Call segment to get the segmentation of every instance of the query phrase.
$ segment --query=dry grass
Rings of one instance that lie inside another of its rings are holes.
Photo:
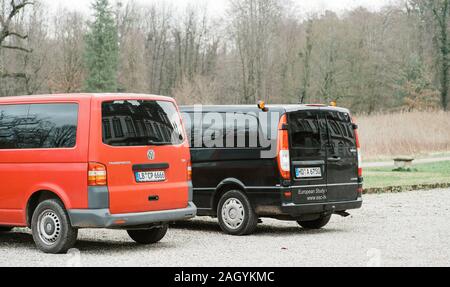
[[[431,111],[429,112],[418,112],[387,114],[380,115],[362,116],[357,117],[357,121],[360,128],[359,130],[363,156],[366,159],[378,159],[388,157],[403,155],[409,155],[414,156],[434,153],[439,152],[446,152],[450,151],[450,112],[445,113],[441,111]]]

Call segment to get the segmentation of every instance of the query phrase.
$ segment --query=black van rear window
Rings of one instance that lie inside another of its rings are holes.
[[[355,138],[353,126],[351,119],[348,113],[337,112],[333,112],[329,111],[331,112],[327,112],[327,117],[328,127],[330,138],[332,145],[337,146],[355,147],[356,143]]]
[[[291,145],[295,148],[314,149],[321,147],[321,140],[320,129],[317,114],[318,113],[306,111],[291,113],[289,116],[289,124]]]
[[[64,103],[57,103],[53,104],[32,104],[10,105],[0,105],[0,149],[19,149],[64,148],[70,148],[75,147],[76,143],[77,124],[78,116],[78,104]]]
[[[170,102],[161,101],[139,100],[128,100],[124,101],[109,101],[102,104],[102,131],[103,142],[108,145],[115,146],[135,146],[158,145],[173,145],[180,144],[184,141],[181,122],[178,112],[174,104]]]

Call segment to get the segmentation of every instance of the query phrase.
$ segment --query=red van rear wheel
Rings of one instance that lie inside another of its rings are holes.
[[[159,227],[147,230],[127,230],[128,235],[137,243],[145,245],[153,244],[158,242],[162,240],[165,236],[168,230],[168,225],[166,225],[162,227]]]
[[[78,230],[71,226],[69,217],[61,202],[56,199],[44,200],[39,204],[33,214],[31,227],[33,238],[37,247],[42,251],[46,253],[57,254],[67,252],[75,243],[77,239]]]

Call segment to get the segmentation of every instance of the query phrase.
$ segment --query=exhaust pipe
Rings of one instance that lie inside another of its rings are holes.
[[[336,211],[338,212],[334,212],[334,213],[343,217],[347,217],[351,215],[347,212],[345,211]]]

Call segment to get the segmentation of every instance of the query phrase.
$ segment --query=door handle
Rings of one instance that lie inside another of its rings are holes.
[[[341,157],[332,157],[327,159],[329,160],[327,161],[332,162],[338,162],[342,160]]]

